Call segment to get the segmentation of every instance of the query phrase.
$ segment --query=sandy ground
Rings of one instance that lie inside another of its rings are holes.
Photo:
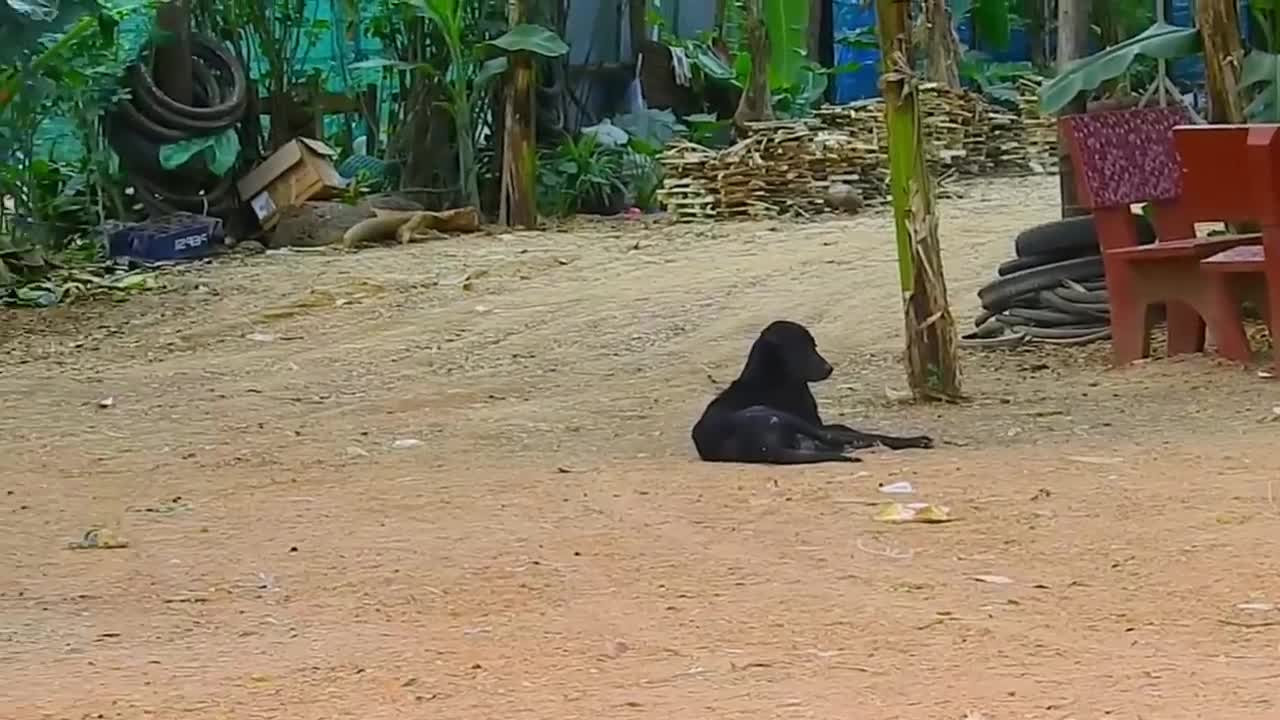
[[[298,253],[231,259],[171,273],[174,292],[37,313],[0,310],[0,716],[7,718],[362,718],[840,717],[909,719],[1268,718],[1280,712],[1280,472],[1274,441],[1280,392],[1251,372],[1205,360],[1158,360],[1121,371],[1107,369],[1107,347],[966,354],[967,405],[932,407],[903,404],[894,248],[887,217],[874,213],[857,219],[688,226],[583,222],[555,232],[499,234],[349,255]],[[868,454],[863,464],[786,469],[699,465],[686,434],[703,403],[736,373],[754,333],[781,316],[810,324],[837,375],[815,389],[827,416],[877,430],[930,433],[943,442],[936,451]],[[1018,230],[1056,215],[1055,180],[1034,178],[973,185],[943,207],[948,280],[962,321]],[[890,526],[874,521],[879,485],[904,480],[960,518],[947,526]],[[130,541],[126,549],[71,551],[66,543],[101,525]]]

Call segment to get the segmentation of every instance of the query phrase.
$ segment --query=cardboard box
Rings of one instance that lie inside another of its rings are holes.
[[[298,205],[308,200],[332,199],[341,193],[347,184],[334,167],[333,160],[337,154],[336,150],[321,141],[308,138],[297,138],[284,145],[240,180],[236,185],[241,199],[249,203],[264,230],[269,230],[277,223],[281,208]]]

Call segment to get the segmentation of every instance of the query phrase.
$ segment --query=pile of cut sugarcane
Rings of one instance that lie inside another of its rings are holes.
[[[819,108],[812,119],[750,124],[747,137],[728,149],[717,151],[689,142],[676,142],[663,153],[664,182],[657,195],[668,211],[681,220],[815,214],[824,211],[829,191],[835,183],[853,188],[867,205],[885,201],[888,188],[887,136],[884,129],[882,100],[874,99],[853,104]],[[1056,170],[1056,136],[1052,118],[1040,118],[1035,100],[1038,82],[1030,78],[1018,84],[1020,110],[1006,110],[971,92],[949,90],[933,84],[920,86],[921,115],[931,169],[939,183],[958,177],[1044,173]]]

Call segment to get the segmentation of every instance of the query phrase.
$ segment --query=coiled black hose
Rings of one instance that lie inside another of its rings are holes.
[[[161,145],[217,135],[237,126],[244,117],[249,103],[248,79],[243,65],[226,47],[208,36],[197,34],[192,36],[193,74],[193,105],[178,103],[159,89],[147,67],[148,48],[144,47],[140,59],[126,70],[126,83],[132,97],[119,103],[108,117],[108,140],[120,158],[122,168],[136,192],[137,199],[153,217],[180,211],[211,215],[229,221],[238,206],[232,176],[218,177],[198,163],[190,163],[172,170],[165,170],[158,159]]]

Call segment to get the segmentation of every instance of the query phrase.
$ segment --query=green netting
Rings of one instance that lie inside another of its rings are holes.
[[[351,38],[342,32],[341,0],[307,0],[307,17],[326,22],[333,30],[320,37],[294,65],[300,77],[316,70],[325,91],[348,94],[358,91],[357,85],[372,78],[353,77],[353,73],[344,71],[347,66],[362,59],[379,56],[381,49],[377,41],[360,33],[353,33]],[[54,118],[43,125],[38,136],[37,155],[65,161],[75,158],[83,151],[69,120]],[[122,52],[135,57],[152,32],[153,24],[150,16],[134,15],[122,26],[120,36]],[[324,134],[331,135],[340,131],[343,121],[340,117],[326,116]],[[263,67],[252,67],[249,74],[255,79],[263,76]],[[136,4],[126,0],[109,0],[117,7],[126,7]],[[264,128],[269,124],[265,115],[262,120]],[[259,83],[259,93],[266,92]]]

